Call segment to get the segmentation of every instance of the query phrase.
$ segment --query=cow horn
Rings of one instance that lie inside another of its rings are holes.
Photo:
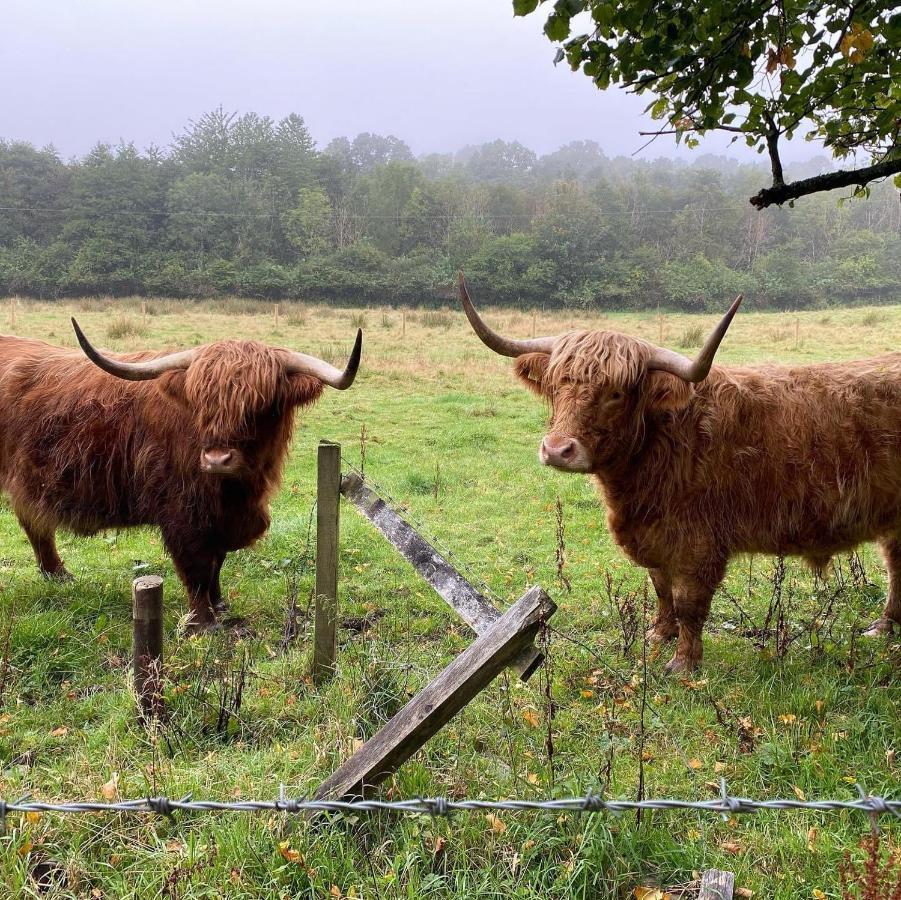
[[[648,369],[668,372],[688,382],[698,383],[706,378],[711,368],[715,354],[724,336],[742,301],[742,295],[738,295],[727,312],[709,336],[696,358],[692,360],[678,353],[667,349],[657,348],[648,363]]]
[[[362,346],[362,330],[358,329],[353,349],[344,370],[340,370],[326,362],[315,357],[294,351],[288,351],[289,359],[287,369],[290,374],[305,374],[313,376],[329,386],[341,390],[347,389],[353,384],[360,363]]]
[[[79,343],[86,356],[98,367],[112,375],[125,380],[138,381],[154,379],[168,371],[188,369],[196,354],[196,350],[178,351],[158,358],[137,362],[130,362],[106,357],[93,347],[80,328],[76,320],[72,317],[71,321]]]
[[[557,337],[546,337],[523,340],[518,340],[506,338],[498,334],[488,327],[476,311],[469,297],[464,275],[461,271],[458,278],[460,298],[466,315],[474,331],[486,346],[503,356],[516,357],[532,352],[552,353]]]

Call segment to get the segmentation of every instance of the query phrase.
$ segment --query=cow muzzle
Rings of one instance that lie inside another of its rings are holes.
[[[589,472],[591,467],[591,461],[586,449],[581,442],[571,436],[547,434],[542,440],[539,450],[539,459],[541,463],[562,470],[573,472]]]
[[[236,475],[241,465],[241,455],[238,451],[227,448],[206,448],[201,451],[200,458],[200,465],[203,472],[214,475]]]

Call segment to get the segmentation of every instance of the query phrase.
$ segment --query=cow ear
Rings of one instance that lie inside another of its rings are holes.
[[[694,393],[694,387],[682,379],[669,373],[657,371],[648,372],[645,381],[646,408],[659,412],[674,411],[682,409],[689,403]]]
[[[185,391],[186,377],[186,371],[171,371],[164,374],[154,381],[161,392],[183,406],[187,406],[186,389]]]
[[[312,375],[302,374],[291,374],[289,378],[290,402],[295,406],[305,406],[311,404],[317,400],[324,391],[324,383]]]
[[[530,390],[539,395],[543,395],[543,380],[549,364],[550,355],[542,352],[526,353],[516,358],[514,369],[516,375]]]

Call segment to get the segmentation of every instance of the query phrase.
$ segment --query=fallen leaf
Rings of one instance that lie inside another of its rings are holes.
[[[793,784],[793,791],[798,799],[800,801],[805,802],[806,798],[804,792],[797,786]]]
[[[25,856],[30,853],[33,848],[33,844],[30,840],[26,840],[17,850],[18,855]]]
[[[26,821],[32,824],[39,822],[42,817],[42,813],[38,811],[29,811],[25,813],[25,817]]]
[[[827,900],[827,896],[824,892],[819,889],[814,888],[812,892],[812,897],[816,900]]]
[[[821,714],[825,706],[825,702],[819,699],[815,701],[815,707],[818,714]]]
[[[807,840],[807,846],[809,851],[813,852],[818,833],[816,827],[812,827],[808,829]]]
[[[671,894],[655,887],[638,886],[633,891],[633,897],[637,900],[670,900]]]
[[[734,841],[724,841],[719,845],[722,849],[731,854],[738,854],[742,852],[742,848],[740,844]]]
[[[538,775],[531,772],[527,774],[527,782],[533,785],[538,785],[540,782]]]
[[[778,716],[779,721],[787,725],[794,724],[797,720],[797,715],[789,713],[791,714],[782,714]]]
[[[331,897],[340,898],[342,897],[342,893],[340,888],[336,885],[332,885],[330,889],[329,893]]]
[[[278,843],[278,851],[283,858],[289,862],[297,864],[303,864],[303,858],[299,851],[292,848],[289,840],[285,840]]]
[[[68,732],[68,728],[64,726],[59,726],[51,731],[50,735],[54,737],[60,737],[65,736]]]
[[[101,788],[101,792],[103,797],[108,800],[114,800],[118,795],[118,784],[119,776],[117,772],[113,772],[111,777]]]
[[[697,770],[701,769],[703,765],[701,761],[697,758],[692,758],[687,762],[688,767],[693,770]]]
[[[536,711],[529,709],[522,710],[522,715],[524,719],[531,727],[536,728],[540,725],[540,720]]]
[[[580,695],[584,698],[589,698],[593,697],[594,693],[592,690],[582,690]]]
[[[749,898],[753,897],[754,892],[750,889],[741,887],[735,889],[735,896],[743,898]]]
[[[492,832],[499,833],[497,834],[504,833],[507,829],[506,825],[495,813],[486,813],[486,819],[489,823]]]
[[[714,765],[714,771],[716,774],[720,774],[725,771],[727,767],[725,763],[718,761]]]

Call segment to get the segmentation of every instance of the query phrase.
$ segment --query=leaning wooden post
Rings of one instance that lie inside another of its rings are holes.
[[[365,795],[372,788],[392,774],[502,671],[524,648],[531,644],[542,623],[554,613],[556,606],[539,586],[528,591],[488,628],[372,737],[335,771],[314,793],[314,799],[348,799]]]
[[[163,624],[163,579],[158,576],[151,575],[135,578],[132,585],[133,603],[133,650],[134,686],[139,705],[139,719],[145,723],[162,718],[164,711],[162,692]]]
[[[314,650],[312,670],[314,681],[324,681],[333,674],[336,665],[337,645],[336,639],[339,524],[339,509],[341,474],[340,445],[322,440],[318,448],[317,501],[317,548],[316,553]]]

